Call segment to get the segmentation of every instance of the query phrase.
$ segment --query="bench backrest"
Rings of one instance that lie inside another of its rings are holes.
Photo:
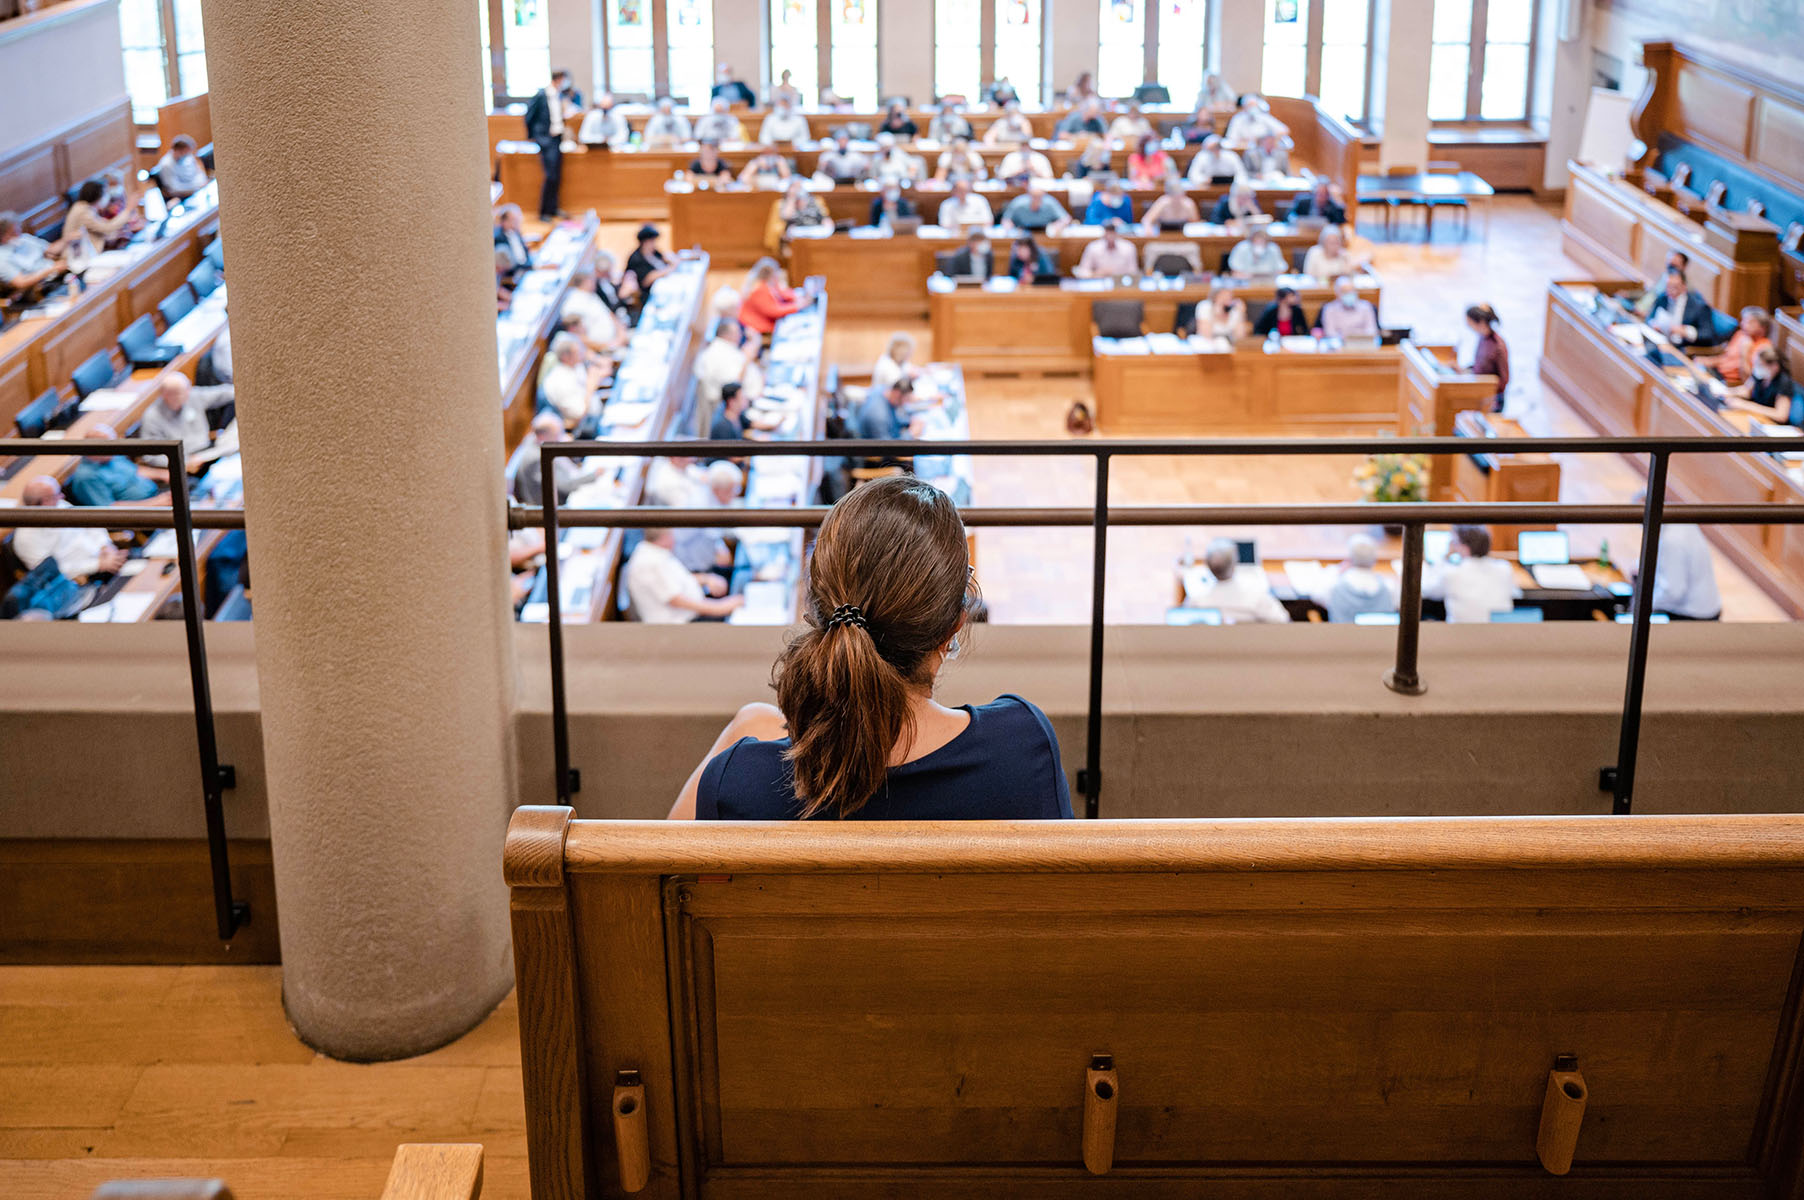
[[[740,825],[572,820],[567,808],[521,808],[507,838],[533,1196],[538,1200],[625,1195],[727,1197],[1188,1195],[1212,1182],[1236,1196],[1516,1196],[1551,1185],[1543,1109],[1577,1129],[1574,1173],[1558,1186],[1584,1196],[1799,1196],[1804,1087],[1799,1012],[1804,921],[1804,819],[1785,816]]]

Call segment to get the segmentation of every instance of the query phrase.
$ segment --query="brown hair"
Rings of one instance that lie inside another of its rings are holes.
[[[1471,552],[1473,558],[1482,558],[1490,553],[1492,542],[1491,534],[1486,527],[1478,525],[1458,525],[1453,528],[1454,540]]]
[[[786,647],[774,670],[773,684],[793,742],[786,754],[805,818],[827,809],[842,818],[855,812],[882,788],[894,748],[914,740],[908,694],[931,685],[931,659],[964,624],[975,600],[964,527],[953,501],[937,487],[909,475],[864,483],[834,505],[822,523],[809,561],[806,630]]]

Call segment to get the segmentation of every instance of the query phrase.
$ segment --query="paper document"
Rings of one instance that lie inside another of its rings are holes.
[[[1579,564],[1536,564],[1529,569],[1539,587],[1552,590],[1589,591],[1592,585],[1589,577]]]
[[[82,413],[107,412],[120,410],[139,400],[139,393],[118,389],[103,388],[90,393],[80,404],[79,409]]]

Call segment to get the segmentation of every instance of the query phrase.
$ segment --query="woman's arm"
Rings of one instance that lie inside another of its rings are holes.
[[[774,740],[787,736],[788,730],[781,712],[775,705],[754,701],[743,706],[729,722],[688,778],[667,817],[673,820],[696,820],[697,794],[700,779],[708,763],[719,754],[746,736],[761,740]]]

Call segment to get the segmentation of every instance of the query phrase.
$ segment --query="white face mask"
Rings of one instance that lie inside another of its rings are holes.
[[[1768,382],[1774,377],[1774,373],[1771,369],[1760,367],[1755,367],[1753,371],[1753,377],[1760,382]]]
[[[1355,306],[1358,301],[1357,293],[1342,295],[1338,297],[1340,303],[1345,307],[1350,308]]]

